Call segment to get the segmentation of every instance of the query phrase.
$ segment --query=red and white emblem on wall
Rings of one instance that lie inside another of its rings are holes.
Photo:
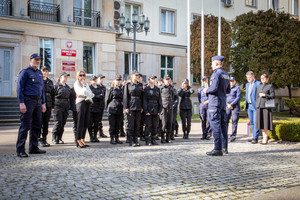
[[[68,49],[69,48],[72,48],[72,42],[71,41],[67,41],[66,45]]]

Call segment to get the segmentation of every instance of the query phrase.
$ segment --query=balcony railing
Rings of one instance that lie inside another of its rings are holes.
[[[12,0],[0,0],[0,15],[6,15],[11,16],[12,14]]]
[[[78,8],[74,8],[73,11],[73,20],[76,25],[88,26],[93,27],[100,27],[100,12],[92,10],[82,9]]]
[[[46,21],[59,22],[60,20],[60,6],[55,4],[46,3],[34,1],[29,0],[28,3],[28,13],[31,19],[34,19]]]

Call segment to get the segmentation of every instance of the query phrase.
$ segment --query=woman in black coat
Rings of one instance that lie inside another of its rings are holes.
[[[256,123],[256,129],[258,129],[262,130],[263,136],[263,140],[261,144],[267,145],[268,141],[268,135],[270,130],[273,130],[272,116],[272,112],[271,108],[266,108],[265,104],[267,100],[273,99],[275,98],[275,94],[273,85],[268,83],[269,82],[269,78],[267,74],[263,74],[262,76],[261,74],[261,80],[262,84],[257,86],[256,101],[257,114]]]
[[[109,125],[109,129],[110,137],[111,139],[110,144],[122,144],[122,143],[119,139],[119,132],[121,124],[121,122],[123,119],[123,89],[121,85],[122,76],[117,74],[109,90],[107,102],[107,106]]]
[[[177,95],[181,97],[180,104],[180,115],[182,122],[182,128],[184,135],[183,134],[183,139],[188,139],[191,128],[192,109],[192,103],[190,97],[190,95],[194,93],[194,89],[189,86],[189,81],[188,79],[184,79],[186,80],[182,83],[182,87],[179,91]]]

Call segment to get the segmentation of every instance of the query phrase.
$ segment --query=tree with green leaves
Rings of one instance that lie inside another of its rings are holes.
[[[275,12],[271,10],[266,11],[259,11],[256,13],[251,12],[238,16],[234,22],[232,23],[233,37],[234,44],[231,52],[234,72],[233,74],[239,83],[246,83],[245,73],[250,70],[255,73],[257,78],[264,73],[268,74],[270,78],[270,82],[277,88],[282,88],[287,87],[289,91],[289,98],[291,98],[291,85],[299,83],[300,71],[300,22],[296,19],[292,18],[289,13],[279,12]]]
[[[218,53],[218,17],[211,15],[205,15],[204,18],[204,61],[205,59],[204,65],[205,70],[204,74],[209,77],[211,76],[212,72],[211,63],[212,65],[211,59],[214,55],[215,57]],[[201,16],[196,20],[195,20],[191,26],[191,64],[192,72],[197,79],[200,80],[201,74]],[[224,66],[225,70],[229,62],[231,42],[231,38],[232,34],[230,24],[223,18],[221,18],[221,50],[222,54],[225,58],[224,62]]]

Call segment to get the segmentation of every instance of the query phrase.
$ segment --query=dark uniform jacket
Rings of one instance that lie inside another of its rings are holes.
[[[198,91],[198,99],[199,103],[203,103],[208,100],[207,94],[205,93],[204,93],[203,89],[204,91],[204,86],[203,86],[199,88]]]
[[[239,104],[241,96],[241,92],[239,87],[235,86],[234,85],[231,89],[230,93],[228,94],[227,95],[226,102],[227,104],[231,104],[232,108],[233,107],[236,105],[240,106],[239,105]]]
[[[74,87],[72,87],[71,90],[70,95],[70,99],[69,97],[70,101],[70,110],[72,110],[74,112],[78,111],[76,109],[76,93]]]
[[[230,79],[228,74],[227,74],[221,67],[214,70],[210,79],[210,86],[206,91],[206,92],[208,95],[209,104],[208,105],[209,108],[214,108],[216,107],[224,109],[226,108],[226,94],[230,93]]]
[[[99,85],[96,86],[96,88],[92,85],[90,85],[90,88],[94,95],[95,95],[92,100],[93,100],[93,102],[90,107],[91,111],[91,112],[95,113],[99,113],[105,104],[104,101],[104,99],[106,89],[104,86],[102,87]],[[103,87],[105,90],[105,91],[103,91]]]
[[[47,77],[45,81],[44,79],[44,85],[45,97],[46,107],[50,108],[54,108],[54,103],[55,99],[54,92],[54,86],[53,81],[48,78]]]
[[[161,94],[162,100],[162,104],[163,108],[165,108],[169,109],[173,108],[174,104],[174,89],[172,85],[167,86],[164,84],[161,86],[160,87]]]
[[[267,99],[274,99],[275,97],[275,93],[274,88],[272,84],[262,84],[257,86],[256,101],[256,108],[265,108],[265,103]],[[264,97],[260,97],[259,94],[260,93],[265,93],[266,96]]]
[[[42,104],[45,104],[45,97],[44,86],[43,75],[41,71],[37,69],[36,71],[33,67],[30,66],[25,69],[21,70],[21,71],[18,78],[17,92],[18,100],[19,103],[24,103],[24,95],[27,96],[31,96],[40,97],[42,101]]]
[[[123,100],[124,104],[124,109],[134,110],[138,111],[142,109],[142,100],[143,88],[143,84],[142,84],[138,82],[136,84],[130,81],[131,82],[126,83],[124,90],[124,96]]]
[[[159,113],[161,113],[162,107],[162,103],[160,91],[158,87],[156,86],[155,85],[152,89],[149,85],[144,89],[143,99],[143,103],[144,111],[145,114],[149,113],[152,115],[156,115]]]
[[[66,83],[64,87],[61,83],[56,83],[54,87],[55,101],[55,107],[63,108],[65,109],[69,109],[70,107],[70,99],[71,89]]]
[[[105,102],[106,88],[104,85],[98,85],[100,88],[100,92],[99,96],[100,104],[99,104],[101,109],[103,109],[105,106]]]
[[[109,92],[107,102],[107,109],[108,113],[113,114],[122,115],[123,109],[123,87],[111,87],[109,90]]]
[[[188,87],[187,89],[183,88],[180,89],[178,93],[178,94],[181,98],[180,105],[180,109],[192,109],[192,103],[190,98],[191,94],[195,93],[194,92],[194,89],[189,86]]]

